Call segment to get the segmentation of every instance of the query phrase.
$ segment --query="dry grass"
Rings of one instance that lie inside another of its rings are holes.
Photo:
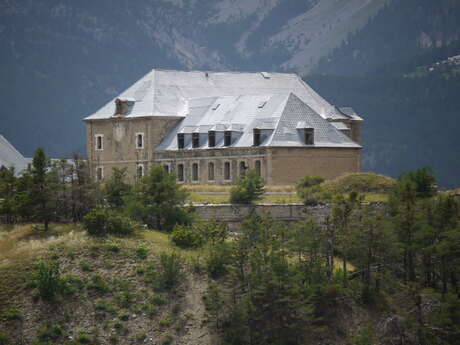
[[[81,226],[73,224],[52,224],[48,232],[43,231],[40,226],[30,224],[25,225],[19,225],[12,227],[2,227],[0,230],[0,266],[4,265],[13,260],[21,260],[38,256],[51,247],[65,244],[66,247],[77,247],[85,244],[89,241],[86,233],[82,231]]]

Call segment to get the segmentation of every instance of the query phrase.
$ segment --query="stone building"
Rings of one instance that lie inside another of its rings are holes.
[[[330,104],[315,92],[296,74],[262,72],[258,73],[179,71],[158,70],[154,69],[113,100],[84,120],[86,125],[88,159],[92,173],[97,180],[109,177],[114,167],[126,167],[129,177],[134,180],[145,175],[150,166],[160,164],[170,172],[174,172],[179,182],[206,184],[231,184],[248,169],[256,169],[268,184],[291,184],[308,174],[332,178],[348,172],[360,171],[361,138],[360,133],[361,118],[350,108],[339,108]]]

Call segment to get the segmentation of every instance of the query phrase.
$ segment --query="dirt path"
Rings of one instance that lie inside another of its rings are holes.
[[[203,296],[206,294],[208,282],[203,276],[193,275],[188,278],[188,290],[185,297],[186,303],[184,313],[193,316],[187,322],[185,329],[185,334],[179,338],[177,344],[198,345],[214,345],[218,344],[218,340],[216,336],[204,321],[206,318],[206,309],[203,300]]]

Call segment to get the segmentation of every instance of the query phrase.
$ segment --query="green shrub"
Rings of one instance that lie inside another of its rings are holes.
[[[161,319],[159,322],[160,327],[161,327],[165,328],[170,326],[172,322],[170,318],[163,318],[165,319]]]
[[[155,305],[163,305],[167,303],[167,299],[163,296],[159,295],[154,295],[150,297],[150,302]]]
[[[87,284],[87,288],[90,289],[94,290],[99,293],[104,293],[110,291],[110,288],[106,281],[103,278],[103,277],[98,274],[94,274],[91,278],[89,282]]]
[[[207,271],[210,276],[214,278],[218,278],[219,277],[227,272],[227,266],[230,262],[231,258],[231,253],[230,249],[229,244],[225,242],[221,242],[214,245],[210,248],[206,259],[206,263]]]
[[[132,233],[133,229],[133,225],[130,219],[114,211],[106,209],[100,208],[95,208],[88,213],[84,218],[84,226],[87,231],[90,235],[97,236],[103,236],[108,234],[121,235],[128,235]]]
[[[300,189],[313,186],[318,185],[325,181],[325,180],[323,177],[319,176],[314,176],[306,175],[306,176],[302,178],[296,186],[297,190]]]
[[[61,290],[62,286],[62,281],[60,273],[59,265],[60,265],[58,261],[42,262],[42,261],[37,264],[35,272],[35,277],[39,294],[43,299],[48,300],[53,300],[56,296]]]
[[[158,271],[154,275],[154,282],[157,288],[162,289],[167,289],[174,290],[179,284],[183,276],[183,264],[181,256],[174,252],[169,254],[167,253],[160,253],[160,266]]]
[[[11,306],[3,312],[3,317],[7,320],[21,320],[22,318],[22,317],[21,313],[17,306]]]
[[[116,253],[120,252],[120,247],[118,245],[114,244],[111,244],[107,246],[107,250],[111,252]]]
[[[83,270],[81,271],[85,271],[87,272],[92,271],[92,269],[91,265],[90,265],[87,263],[82,263],[81,262],[80,267]]]
[[[147,249],[143,247],[140,247],[136,249],[136,254],[138,258],[142,259],[146,259],[148,255],[148,249]]]
[[[201,233],[197,231],[195,227],[179,225],[176,225],[173,229],[171,236],[171,238],[174,244],[182,248],[193,248],[200,247],[204,243],[204,239]]]
[[[119,318],[121,321],[125,321],[129,320],[129,313],[127,312],[122,312],[121,314],[120,312]]]
[[[76,338],[77,343],[82,344],[89,344],[91,343],[91,339],[90,335],[86,332],[81,330]]]
[[[57,324],[55,325],[47,324],[47,325],[43,327],[38,330],[38,334],[37,336],[39,340],[44,341],[54,341],[54,342],[64,335],[64,332],[61,326]]]
[[[230,203],[235,204],[251,204],[260,199],[264,193],[264,182],[255,170],[250,170],[242,177],[238,180],[237,185],[233,187],[230,191]]]
[[[168,345],[172,344],[173,340],[174,342],[174,338],[171,334],[167,333],[169,334],[164,335],[161,340],[161,345]]]

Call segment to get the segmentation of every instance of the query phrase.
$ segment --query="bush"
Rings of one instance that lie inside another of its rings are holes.
[[[39,262],[36,267],[35,276],[36,281],[39,294],[43,299],[48,300],[53,300],[56,296],[61,290],[62,286],[62,280],[60,274],[59,265],[59,261],[52,261],[47,263],[43,262]]]
[[[160,253],[160,269],[157,275],[157,284],[159,288],[166,289],[175,289],[178,285],[183,276],[182,259],[179,255],[173,252],[169,254],[165,253]]]
[[[176,225],[173,230],[171,238],[174,244],[182,248],[196,248],[202,246],[204,242],[204,239],[201,233],[194,227],[180,225]]]
[[[90,235],[99,236],[103,236],[108,234],[125,235],[132,233],[133,229],[133,225],[129,218],[110,210],[101,208],[95,208],[88,213],[84,218],[84,226]]]
[[[228,243],[224,242],[220,242],[211,247],[208,254],[206,261],[206,265],[208,274],[213,278],[217,278],[227,272],[227,266],[230,262],[231,258],[231,253],[230,248]]]
[[[238,180],[237,185],[233,187],[230,191],[230,203],[235,204],[251,204],[260,199],[264,193],[264,182],[255,170],[249,170],[243,177]]]
[[[303,177],[297,185],[297,187],[296,185],[297,190],[308,187],[312,187],[313,186],[318,185],[325,181],[325,180],[323,177],[319,176],[315,176],[305,175],[307,176]]]
[[[147,258],[148,254],[148,249],[147,249],[143,247],[140,247],[136,249],[136,254],[138,258],[143,260]]]

